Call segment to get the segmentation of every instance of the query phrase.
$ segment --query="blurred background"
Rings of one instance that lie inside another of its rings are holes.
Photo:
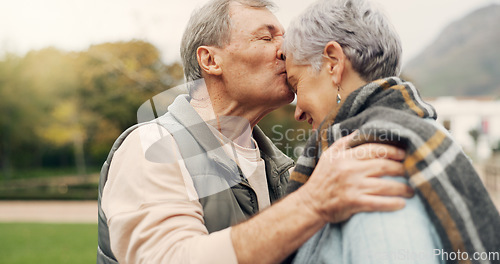
[[[122,131],[136,123],[138,107],[152,96],[183,83],[183,72],[179,54],[180,38],[192,10],[207,0],[147,0],[143,1],[51,0],[41,1],[31,0],[3,1],[0,16],[0,263],[94,263],[97,244],[97,211],[96,207],[98,172],[113,142]],[[500,205],[500,37],[500,2],[496,0],[469,1],[431,0],[412,1],[380,0],[379,4],[387,13],[402,38],[404,54],[402,77],[416,84],[423,97],[437,109],[439,122],[448,129],[473,161],[495,202]],[[260,125],[269,137],[290,157],[296,158],[309,134],[309,125],[293,120],[294,107],[292,103],[274,112],[261,121]],[[284,26],[313,1],[275,0],[278,7],[276,14]]]

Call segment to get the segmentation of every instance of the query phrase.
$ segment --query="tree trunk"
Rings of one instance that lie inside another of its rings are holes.
[[[87,175],[86,174],[86,167],[84,153],[83,137],[82,137],[81,133],[77,133],[74,138],[74,149],[75,161],[77,169],[78,175],[83,176]]]
[[[2,146],[0,154],[0,165],[2,169],[2,172],[4,180],[8,180],[12,178],[12,170],[11,157],[10,159],[11,154],[11,150],[10,143],[8,139],[4,139],[1,145]]]

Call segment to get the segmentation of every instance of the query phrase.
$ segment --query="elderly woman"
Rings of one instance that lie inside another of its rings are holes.
[[[399,179],[410,184],[416,191],[417,195],[408,201],[404,210],[389,213],[379,212],[358,214],[342,224],[329,224],[313,237],[297,252],[295,263],[435,263],[476,260],[481,252],[496,252],[500,246],[500,240],[496,237],[500,231],[500,217],[473,167],[460,148],[436,121],[436,113],[432,106],[424,102],[412,84],[397,77],[400,70],[401,44],[397,34],[385,16],[365,0],[320,0],[312,5],[297,19],[293,21],[286,32],[284,45],[288,80],[291,88],[297,95],[296,120],[309,122],[317,132],[310,138],[293,174],[288,188],[290,192],[300,187],[309,177],[323,151],[336,140],[357,130],[357,137],[351,142],[352,146],[368,142],[379,142],[397,145],[408,151],[404,164],[407,177]]]

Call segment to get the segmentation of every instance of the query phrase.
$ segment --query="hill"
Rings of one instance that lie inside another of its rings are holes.
[[[403,70],[403,76],[415,83],[423,95],[428,97],[441,96],[500,96],[500,5],[492,4],[471,13],[463,18],[452,23],[442,31],[438,38],[405,66]]]

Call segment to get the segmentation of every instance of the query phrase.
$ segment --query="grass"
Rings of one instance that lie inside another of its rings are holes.
[[[69,263],[73,264],[86,263],[95,263],[96,259],[97,237],[97,224],[55,224],[33,223],[0,223],[0,263],[7,264],[22,264],[26,263],[49,264]]]

